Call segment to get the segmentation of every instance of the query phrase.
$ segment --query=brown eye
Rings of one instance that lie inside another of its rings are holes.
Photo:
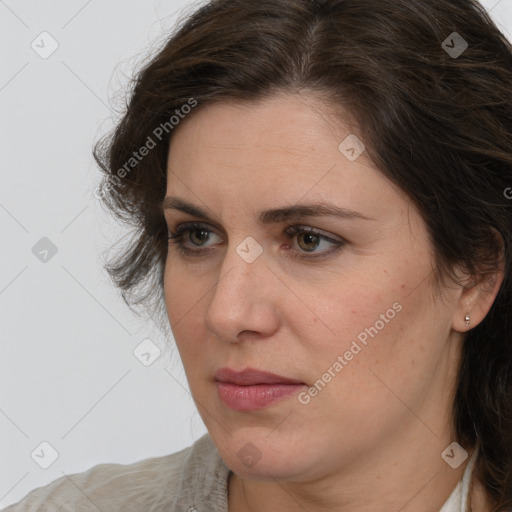
[[[202,245],[209,240],[210,236],[210,231],[203,229],[192,229],[194,230],[189,230],[189,240],[195,245],[201,246]]]
[[[300,259],[312,261],[314,259],[319,260],[324,259],[340,251],[345,245],[346,241],[343,239],[335,239],[323,232],[319,231],[314,228],[306,226],[290,226],[285,232],[290,239],[294,239],[293,248],[289,253],[290,257],[296,259]]]
[[[196,223],[192,222],[182,224],[177,227],[175,232],[169,231],[168,237],[170,246],[174,246],[177,247],[178,251],[187,256],[199,256],[205,254],[208,250],[212,249],[210,241],[215,241],[215,237],[220,238],[216,233],[207,227]]]
[[[297,243],[301,249],[308,252],[313,251],[319,246],[320,241],[320,237],[314,234],[308,233],[300,233],[297,237]]]

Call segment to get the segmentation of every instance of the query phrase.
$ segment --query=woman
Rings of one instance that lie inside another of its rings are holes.
[[[130,302],[165,306],[193,397],[209,433],[181,452],[128,465],[100,465],[36,490],[7,510],[210,511],[336,511],[503,512],[512,508],[512,278],[512,47],[474,0],[258,0],[214,0],[193,13],[138,76],[126,113],[113,134],[97,146],[94,154],[105,175],[106,203],[118,217],[136,222],[139,234],[131,249],[108,267],[112,276]]]

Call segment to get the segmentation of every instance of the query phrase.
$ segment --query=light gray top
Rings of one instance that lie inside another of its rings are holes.
[[[191,446],[173,454],[142,460],[129,465],[115,464],[99,464],[85,472],[62,477],[45,486],[33,490],[21,501],[4,509],[4,512],[190,512],[228,512],[227,487],[230,471],[221,458],[209,434],[205,434]],[[465,512],[471,473],[476,456],[476,449],[463,476],[439,512]]]
[[[85,472],[62,477],[45,486],[31,491],[22,501],[6,508],[3,512],[194,512],[228,512],[227,499],[227,484],[230,471],[221,458],[209,435],[205,434],[191,446],[173,454],[143,460],[127,465],[110,463],[97,465]]]

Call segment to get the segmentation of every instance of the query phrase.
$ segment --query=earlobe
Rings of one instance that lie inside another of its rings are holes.
[[[489,241],[487,249],[495,253],[496,257],[494,271],[483,271],[478,274],[470,272],[466,266],[457,268],[457,283],[461,286],[460,293],[452,322],[452,329],[459,332],[466,332],[480,324],[489,312],[498,294],[504,279],[505,269],[504,240],[496,229],[491,228]],[[484,252],[482,263],[487,259]]]
[[[472,283],[463,288],[456,309],[455,307],[454,316],[452,323],[452,328],[458,332],[466,332],[475,327],[483,321],[491,308],[496,298],[504,278],[504,274],[501,269],[499,272],[484,275],[478,280],[472,280]]]

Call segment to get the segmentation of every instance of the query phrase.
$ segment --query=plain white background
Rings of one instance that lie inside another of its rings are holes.
[[[110,108],[122,103],[126,82],[151,48],[162,42],[180,17],[204,2],[183,0],[58,0],[43,2],[33,0],[0,0],[0,137],[2,184],[0,191],[0,224],[2,232],[0,271],[0,508],[18,501],[30,491],[66,474],[78,473],[102,462],[129,463],[174,452],[188,446],[207,431],[189,394],[185,376],[172,338],[166,338],[154,325],[136,318],[128,309],[102,269],[103,255],[125,231],[103,211],[94,193],[100,177],[91,154],[93,142],[112,127],[117,115]],[[512,40],[512,0],[482,0],[504,33]],[[148,367],[134,355],[134,350],[146,339],[162,352]]]

